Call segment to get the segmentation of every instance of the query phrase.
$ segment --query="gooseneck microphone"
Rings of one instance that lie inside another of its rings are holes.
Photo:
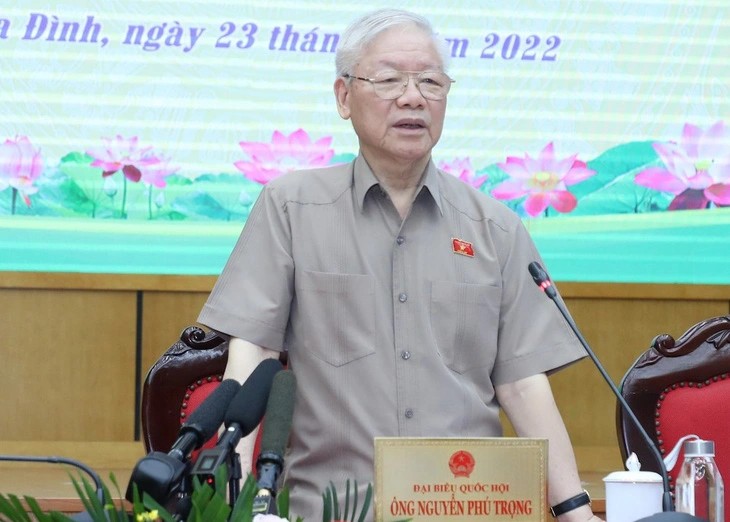
[[[102,480],[94,470],[87,465],[77,460],[69,458],[57,456],[35,456],[13,455],[0,455],[0,461],[11,462],[34,462],[39,463],[62,464],[73,466],[83,471],[90,476],[94,484],[96,495],[100,502],[105,503],[104,493]]]
[[[240,480],[242,476],[240,458],[235,448],[241,439],[251,433],[259,424],[264,415],[266,405],[275,376],[284,368],[277,359],[266,359],[258,365],[237,392],[227,409],[224,416],[225,430],[219,438],[215,448],[201,450],[190,474],[197,476],[202,481],[206,481],[210,483],[214,480],[216,472],[221,466],[225,466],[226,479],[229,483],[229,498],[230,506],[234,505],[239,492]]]
[[[540,288],[553,302],[587,353],[615,396],[627,416],[635,426],[647,446],[658,463],[662,478],[664,491],[662,500],[663,512],[644,518],[636,522],[689,522],[703,520],[697,517],[688,514],[675,512],[670,490],[668,472],[658,449],[622,395],[613,382],[605,369],[578,329],[572,318],[565,307],[550,279],[549,275],[538,262],[531,262],[527,267],[534,281]]]
[[[254,500],[253,509],[253,514],[277,514],[276,505],[273,501],[277,493],[277,483],[283,468],[284,457],[292,423],[296,385],[296,379],[294,373],[290,370],[285,370],[275,376],[267,405],[263,423],[260,451],[256,464],[258,492]]]
[[[190,493],[190,485],[186,479],[190,466],[190,454],[204,445],[207,440],[214,436],[223,422],[225,413],[234,396],[242,386],[235,379],[226,379],[220,383],[190,415],[179,431],[179,436],[168,453],[155,451],[142,458],[133,469],[125,496],[128,501],[133,501],[134,484],[138,488],[140,495],[147,493],[159,503],[175,513],[182,509],[179,503],[184,496]]]

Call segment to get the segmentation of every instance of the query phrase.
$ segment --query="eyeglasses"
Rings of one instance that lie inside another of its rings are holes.
[[[443,100],[447,95],[454,80],[444,73],[437,71],[412,72],[408,71],[383,71],[378,73],[372,78],[361,77],[348,74],[343,74],[344,78],[366,81],[372,84],[375,94],[382,99],[389,100],[398,98],[404,94],[412,77],[416,86],[423,97],[430,100]]]

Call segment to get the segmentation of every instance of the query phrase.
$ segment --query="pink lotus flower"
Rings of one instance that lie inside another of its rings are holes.
[[[156,157],[152,157],[157,161],[149,163],[142,168],[141,173],[141,181],[150,185],[160,188],[164,188],[166,185],[166,178],[178,171],[181,167],[170,165],[170,158]]]
[[[109,177],[121,169],[125,178],[133,182],[139,182],[142,177],[142,171],[145,167],[159,162],[158,158],[150,154],[152,147],[139,148],[137,136],[127,139],[118,134],[114,139],[102,138],[105,143],[104,147],[87,150],[87,154],[94,158],[91,167],[101,167],[103,170],[102,177]]]
[[[23,198],[26,205],[30,208],[31,204],[29,196],[37,192],[38,188],[32,185],[43,172],[43,163],[40,150],[34,148],[27,136],[16,136],[15,140],[7,139],[0,147],[0,191],[10,187],[16,190]]]
[[[529,216],[537,216],[551,206],[557,211],[563,213],[571,212],[577,205],[576,197],[567,190],[567,186],[573,185],[595,175],[595,171],[588,169],[585,163],[576,159],[577,154],[561,159],[555,158],[553,142],[547,144],[541,152],[538,158],[533,159],[526,153],[524,158],[508,157],[506,161],[497,165],[512,178],[501,183],[492,190],[492,194],[496,199],[507,200],[515,199],[527,196],[524,205],[525,210]]]
[[[454,158],[454,160],[450,162],[443,161],[439,163],[438,167],[445,172],[454,176],[475,188],[481,187],[487,179],[488,175],[476,176],[475,170],[472,166],[470,158],[466,157],[467,158]]]
[[[249,160],[239,160],[233,164],[243,173],[245,177],[261,184],[265,184],[283,174],[295,170],[317,167],[326,166],[334,154],[334,150],[329,148],[333,137],[324,137],[313,143],[305,130],[299,129],[287,136],[278,131],[273,132],[271,143],[259,142],[240,142],[240,147],[249,155]]]
[[[705,131],[694,125],[687,123],[684,127],[680,142],[656,143],[652,145],[663,162],[665,167],[651,167],[638,173],[635,178],[636,184],[660,191],[672,193],[676,196],[668,207],[669,210],[706,208],[712,202],[719,206],[730,206],[730,132],[722,121],[718,121]]]

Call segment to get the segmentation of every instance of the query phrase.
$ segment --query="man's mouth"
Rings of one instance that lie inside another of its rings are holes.
[[[426,127],[423,121],[417,120],[401,120],[395,124],[395,127],[405,129],[421,129]]]

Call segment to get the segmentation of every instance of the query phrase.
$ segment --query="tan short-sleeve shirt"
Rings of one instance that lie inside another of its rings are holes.
[[[382,436],[474,437],[502,435],[494,385],[554,370],[586,355],[552,302],[538,289],[528,272],[528,263],[541,260],[519,217],[502,204],[429,164],[409,215],[402,220],[362,156],[353,162],[330,168],[297,172],[278,178],[264,187],[223,272],[197,320],[216,330],[272,349],[288,351],[290,364],[297,377],[297,394],[286,478],[291,495],[292,511],[310,521],[321,518],[321,492],[332,480],[342,492],[347,478],[363,485],[373,481],[373,437]]]

